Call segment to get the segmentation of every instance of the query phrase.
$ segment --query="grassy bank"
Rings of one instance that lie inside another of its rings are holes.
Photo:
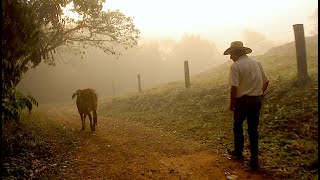
[[[55,179],[68,168],[71,168],[72,164],[68,161],[69,155],[77,146],[78,140],[69,130],[62,127],[45,113],[52,107],[47,105],[40,105],[40,107],[34,109],[31,116],[27,115],[27,111],[23,112],[20,122],[20,126],[14,123],[9,124],[3,129],[2,136],[2,160],[1,171],[2,179]]]
[[[253,57],[261,62],[270,80],[269,89],[270,91],[265,99],[261,113],[260,128],[260,155],[262,166],[276,178],[281,179],[317,179],[318,168],[314,168],[314,161],[318,159],[318,44],[317,37],[306,38],[307,46],[307,62],[310,81],[306,86],[300,87],[295,85],[297,75],[295,48],[293,42],[272,49],[264,55]],[[191,78],[191,89],[185,89],[182,81],[168,83],[145,91],[143,93],[114,98],[103,103],[99,108],[99,112],[108,116],[140,122],[146,125],[172,132],[201,142],[211,149],[215,149],[224,154],[227,147],[232,147],[233,136],[232,131],[232,113],[228,110],[229,100],[228,72],[231,61],[200,74]],[[244,152],[248,156],[250,152]],[[249,141],[246,134],[246,141]]]

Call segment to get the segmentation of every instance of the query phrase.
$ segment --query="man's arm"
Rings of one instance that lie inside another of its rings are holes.
[[[239,88],[235,86],[231,86],[230,101],[230,105],[229,109],[230,111],[234,111],[236,97],[237,93],[237,88]]]
[[[265,92],[268,86],[269,82],[268,80],[267,82],[263,83],[263,88],[262,86],[263,93],[263,97],[265,94]]]
[[[262,85],[263,94],[262,95],[264,96],[269,83],[269,79],[267,77],[261,64],[262,63],[258,63],[259,66],[262,74],[263,86]]]

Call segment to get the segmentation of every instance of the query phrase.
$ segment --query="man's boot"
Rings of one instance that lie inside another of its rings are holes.
[[[250,161],[250,163],[249,164],[252,170],[258,170],[259,168],[259,161],[257,157],[252,158],[251,156]]]
[[[236,152],[235,150],[227,149],[228,154],[231,155],[232,158],[238,160],[243,160],[244,159],[244,155],[243,157],[242,152],[241,154]]]

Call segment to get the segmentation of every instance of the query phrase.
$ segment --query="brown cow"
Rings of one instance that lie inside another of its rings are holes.
[[[73,93],[72,98],[73,99],[76,95],[77,97],[76,103],[77,105],[78,111],[80,115],[82,122],[82,130],[85,130],[85,121],[86,115],[88,115],[90,120],[90,127],[92,132],[95,131],[95,127],[97,123],[97,112],[96,114],[97,106],[97,94],[95,90],[93,89],[87,88],[89,89],[80,90],[80,89]],[[91,110],[93,113],[93,123],[92,121]]]

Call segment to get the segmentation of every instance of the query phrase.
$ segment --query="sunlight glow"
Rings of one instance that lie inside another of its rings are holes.
[[[312,15],[318,4],[318,0],[270,0],[266,1],[248,0],[223,0],[219,1],[215,0],[187,0],[183,1],[177,0],[157,0],[137,0],[133,1],[125,0],[107,0],[104,4],[104,10],[114,10],[118,9],[127,15],[134,18],[134,23],[141,31],[141,37],[164,37],[168,36],[176,38],[179,38],[185,34],[199,34],[204,37],[214,39],[223,39],[227,41],[236,38],[241,38],[241,31],[244,29],[252,29],[263,33],[269,37],[275,39],[285,39],[284,35],[278,33],[292,30],[292,25],[300,23],[310,25],[310,20],[309,16]],[[308,33],[308,28],[305,32]]]
[[[65,8],[63,8],[63,13],[65,18],[66,17],[72,19],[75,21],[78,21],[79,19],[79,14],[76,12],[71,11],[74,7],[74,5],[72,1],[71,3],[67,4]]]

